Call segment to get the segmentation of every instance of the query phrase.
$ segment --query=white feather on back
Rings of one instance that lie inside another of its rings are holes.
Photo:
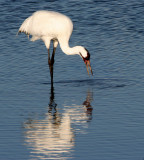
[[[34,40],[42,39],[45,43],[47,40],[48,39],[57,39],[61,38],[64,39],[69,40],[69,38],[71,34],[73,29],[73,25],[71,20],[66,16],[62,14],[55,12],[49,11],[45,11],[41,10],[43,11],[38,11],[32,14],[32,16],[28,17],[22,24],[19,29],[18,33],[23,32],[28,35],[30,35],[29,34],[33,36],[31,39],[31,41],[36,41]]]

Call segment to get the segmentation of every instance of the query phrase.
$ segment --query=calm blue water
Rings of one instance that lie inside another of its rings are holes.
[[[144,160],[144,57],[144,3],[140,0],[128,0],[122,1],[106,0],[62,1],[44,1],[25,0],[24,2],[13,0],[0,0],[0,66],[0,160],[31,160],[54,159],[66,160],[68,159],[85,160],[89,159],[94,160]],[[58,11],[67,15],[74,21],[74,30],[70,42],[70,46],[81,45],[85,46],[91,54],[91,65],[95,76],[88,77],[84,63],[78,55],[72,56],[68,56],[62,53],[61,49],[58,47],[55,58],[54,77],[54,91],[51,90],[49,71],[47,63],[47,51],[42,41],[37,41],[34,43],[28,41],[26,36],[22,34],[16,37],[16,34],[22,22],[35,11],[41,9]]]

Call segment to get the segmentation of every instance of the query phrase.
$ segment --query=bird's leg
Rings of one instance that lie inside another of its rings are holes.
[[[51,85],[53,85],[53,70],[52,72],[53,69],[51,63],[50,53],[50,49],[48,49],[48,63],[50,72],[51,80]]]
[[[50,55],[50,49],[48,49],[48,62],[49,68],[51,64]]]
[[[50,71],[51,79],[51,84],[53,84],[53,71],[54,59],[56,48],[53,48],[53,52],[51,58],[50,57],[50,50],[48,48],[48,62]]]
[[[53,83],[53,75],[54,63],[54,59],[56,48],[53,48],[53,52],[51,58],[51,72],[50,70],[51,76],[51,83]]]
[[[53,66],[54,63],[54,59],[56,48],[54,46],[53,51],[51,58],[51,62]]]

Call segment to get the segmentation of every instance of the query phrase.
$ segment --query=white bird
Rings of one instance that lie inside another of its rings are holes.
[[[70,18],[60,13],[52,11],[48,11],[42,10],[40,11],[36,11],[23,22],[18,31],[18,33],[19,33],[23,32],[29,36],[30,35],[32,36],[31,41],[35,41],[39,39],[40,39],[44,42],[46,47],[48,50],[48,62],[50,70],[51,80],[52,83],[53,81],[53,71],[54,57],[56,49],[59,43],[62,50],[65,54],[69,55],[73,55],[77,54],[81,56],[84,61],[85,62],[88,74],[89,74],[88,66],[90,70],[92,75],[93,75],[93,73],[90,64],[90,55],[87,49],[81,46],[76,46],[71,48],[69,45],[69,40],[73,30],[73,24]],[[50,43],[52,39],[53,41],[53,52],[51,58],[50,57]]]

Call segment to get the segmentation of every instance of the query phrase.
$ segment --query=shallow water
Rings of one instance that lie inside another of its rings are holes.
[[[1,50],[0,59],[0,159],[4,160],[29,159],[74,159],[119,160],[123,159],[128,160],[142,160],[144,157],[144,106],[144,85],[143,81],[144,77],[144,33],[143,29],[144,23],[144,5],[142,1],[119,1],[107,0],[103,1],[85,0],[83,2],[75,1],[40,1],[40,2],[29,0],[24,2],[5,0],[0,2],[0,19],[1,23],[0,30],[0,46]],[[37,41],[34,43],[28,41],[26,36],[22,34],[17,37],[15,36],[19,27],[25,18],[35,11],[41,9],[58,11],[71,17],[74,23],[74,30],[70,42],[70,46],[79,45],[85,46],[91,54],[91,62],[94,76],[88,77],[85,66],[79,56],[68,56],[62,53],[61,49],[58,47],[55,58],[54,75],[54,88],[51,89],[49,71],[47,64],[47,51],[42,41]]]

